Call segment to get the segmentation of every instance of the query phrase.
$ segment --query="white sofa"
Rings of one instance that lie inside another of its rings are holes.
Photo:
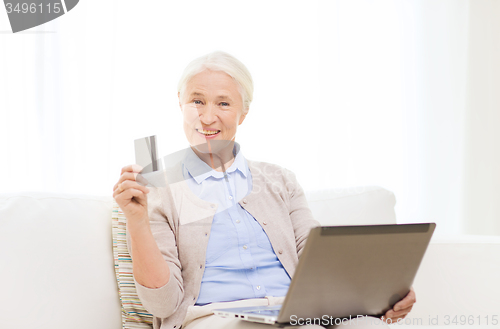
[[[26,193],[0,194],[0,281],[2,286],[0,300],[0,328],[31,329],[89,329],[121,329],[121,311],[114,272],[111,231],[112,197],[25,192]],[[428,322],[437,318],[439,325],[445,325],[446,315],[450,316],[450,325],[454,315],[475,316],[473,327],[477,327],[478,319],[484,324],[488,315],[491,327],[493,316],[500,317],[500,237],[457,237],[450,239],[433,239],[416,278],[414,285],[417,295],[417,303],[408,321],[436,328],[435,322]],[[324,225],[396,223],[394,210],[395,200],[393,193],[378,187],[361,187],[308,193],[309,202],[315,216]]]

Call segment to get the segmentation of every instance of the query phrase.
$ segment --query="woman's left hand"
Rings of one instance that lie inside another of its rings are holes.
[[[397,323],[398,319],[404,319],[408,314],[411,310],[413,306],[416,301],[416,297],[414,289],[412,287],[407,295],[403,299],[396,303],[392,309],[386,312],[384,316],[380,319],[389,324],[393,323]]]

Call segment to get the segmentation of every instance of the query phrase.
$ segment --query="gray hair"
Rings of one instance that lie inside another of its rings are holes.
[[[232,77],[238,85],[240,93],[242,97],[243,105],[243,113],[246,114],[248,112],[250,104],[253,98],[253,81],[250,73],[243,63],[230,54],[220,51],[216,51],[198,58],[189,63],[187,67],[184,70],[178,84],[178,91],[181,96],[185,90],[187,84],[192,77],[201,72],[207,69],[215,71],[221,71]]]

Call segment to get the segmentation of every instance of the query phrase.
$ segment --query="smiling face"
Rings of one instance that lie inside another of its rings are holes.
[[[187,84],[184,92],[179,101],[183,114],[185,134],[191,146],[200,153],[218,153],[227,148],[231,151],[238,125],[242,123],[245,117],[243,113],[243,103],[241,94],[238,85],[233,78],[221,71],[212,71],[207,69],[191,78]]]

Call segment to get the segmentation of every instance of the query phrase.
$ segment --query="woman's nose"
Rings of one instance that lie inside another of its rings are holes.
[[[209,125],[215,122],[217,119],[215,106],[211,105],[206,105],[203,109],[199,109],[199,116],[202,123],[206,125]]]

